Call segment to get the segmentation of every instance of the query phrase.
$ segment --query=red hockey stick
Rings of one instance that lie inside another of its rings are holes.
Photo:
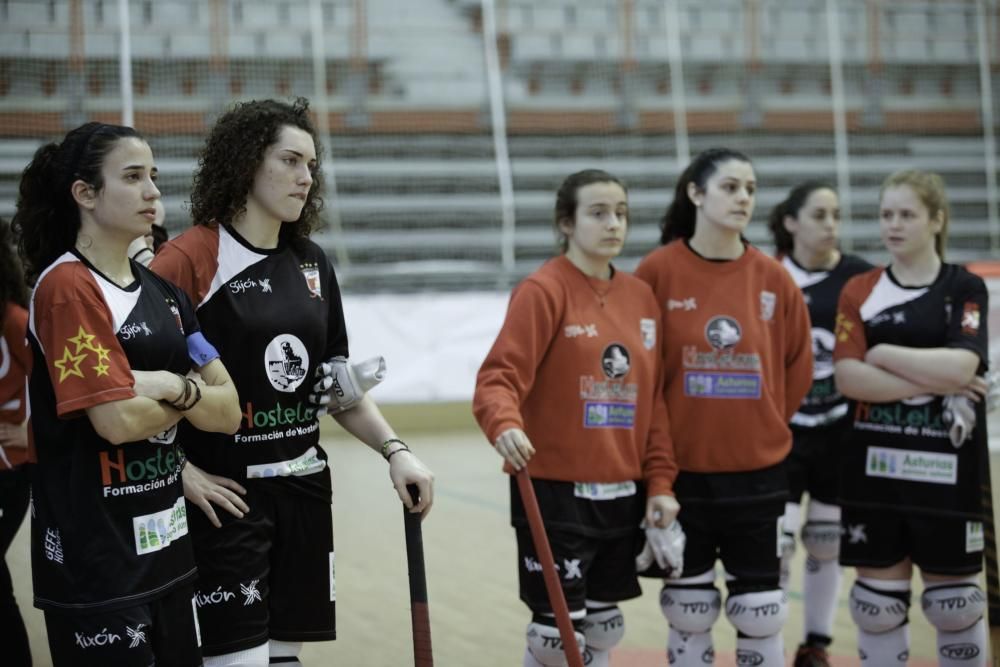
[[[527,468],[522,468],[516,476],[536,552],[542,568],[546,590],[553,610],[563,645],[563,650],[567,658],[569,667],[583,667],[583,662],[576,640],[575,633],[555,565],[550,545],[544,527],[540,511]]]
[[[409,512],[404,505],[404,523],[408,568],[414,659],[414,667],[433,667],[432,645],[422,539],[421,514]],[[417,485],[412,484],[407,487],[414,504],[420,500]]]

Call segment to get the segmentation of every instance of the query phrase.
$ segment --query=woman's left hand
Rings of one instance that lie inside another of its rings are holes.
[[[404,505],[410,512],[422,514],[422,519],[429,513],[433,500],[433,487],[434,475],[416,456],[409,451],[401,451],[392,455],[389,461],[390,465],[389,476],[398,494]],[[414,503],[407,488],[408,484],[414,484],[418,487],[419,498],[418,502]]]
[[[668,495],[656,495],[647,497],[645,518],[647,525],[661,528],[665,528],[673,522],[679,511],[680,507],[678,502],[674,496]]]

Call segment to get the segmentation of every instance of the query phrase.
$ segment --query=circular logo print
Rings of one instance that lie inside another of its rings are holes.
[[[603,351],[602,358],[602,367],[605,374],[609,379],[616,379],[621,378],[628,374],[630,367],[630,356],[628,350],[622,345],[618,343],[612,343]]]
[[[835,338],[833,333],[823,328],[815,327],[811,329],[812,337],[812,342],[814,361],[814,379],[824,379],[834,375],[833,354],[835,343]]]
[[[708,341],[713,348],[717,350],[723,350],[731,348],[737,344],[741,339],[742,333],[739,323],[733,318],[726,316],[718,316],[711,319],[706,326],[705,334]]]
[[[309,355],[303,343],[295,336],[288,334],[281,334],[273,339],[265,349],[265,368],[268,379],[274,388],[283,392],[294,392],[304,380],[309,364]]]

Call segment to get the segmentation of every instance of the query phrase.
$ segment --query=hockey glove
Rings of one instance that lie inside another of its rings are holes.
[[[674,519],[668,527],[662,528],[647,525],[644,520],[641,526],[645,529],[646,537],[646,542],[642,550],[636,558],[636,567],[639,572],[647,570],[655,560],[657,564],[666,574],[667,578],[679,578],[683,570],[683,555],[686,542],[686,537],[679,522]]]
[[[975,409],[971,400],[960,394],[953,394],[944,397],[943,402],[944,411],[941,417],[948,428],[948,432],[951,443],[955,448],[959,448],[966,440],[971,438],[976,420]]]
[[[384,379],[386,372],[386,365],[383,357],[378,356],[356,363],[351,363],[344,357],[338,356],[318,365],[315,374],[317,380],[309,397],[309,402],[317,408],[317,417],[327,413],[335,414],[354,407],[368,391]]]

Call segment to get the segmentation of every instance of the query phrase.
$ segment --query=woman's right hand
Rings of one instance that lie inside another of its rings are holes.
[[[518,428],[511,428],[501,433],[494,443],[496,451],[516,470],[520,471],[527,463],[536,451],[524,431]]]
[[[133,370],[132,372],[135,382],[133,389],[137,395],[159,401],[173,402],[179,397],[183,397],[185,389],[185,381],[176,374],[165,370],[151,371],[145,371]]]
[[[183,490],[186,499],[200,508],[214,527],[221,527],[221,523],[216,514],[213,503],[238,518],[242,518],[249,508],[240,496],[246,494],[246,489],[233,480],[228,478],[209,474],[188,461],[182,471]]]

